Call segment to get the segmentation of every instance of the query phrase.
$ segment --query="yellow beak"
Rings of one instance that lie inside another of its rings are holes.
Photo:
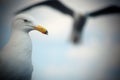
[[[48,34],[47,28],[46,30],[44,27],[43,27],[39,25],[37,26],[35,26],[34,29],[38,31],[39,31],[44,34]]]

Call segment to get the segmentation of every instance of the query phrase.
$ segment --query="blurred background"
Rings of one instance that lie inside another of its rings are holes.
[[[49,34],[50,35],[46,36],[36,31],[33,31],[29,33],[32,40],[33,50],[32,56],[32,60],[34,68],[32,79],[35,80],[104,80],[100,78],[104,78],[108,77],[112,79],[111,77],[115,77],[120,75],[119,59],[120,55],[120,18],[119,14],[115,14],[103,15],[98,17],[92,18],[88,18],[86,23],[83,29],[82,38],[81,37],[82,42],[80,43],[74,44],[71,40],[71,36],[73,28],[73,19],[71,16],[61,13],[57,10],[47,6],[40,6],[42,7],[37,6],[39,7],[34,7],[34,8],[25,12],[22,12],[31,15],[36,18],[35,19],[39,20],[39,23],[47,28]],[[12,20],[15,15],[13,14],[17,11],[33,4],[44,1],[45,0],[1,0],[0,3],[0,17],[1,15],[0,24],[0,48],[1,48],[6,44],[9,39],[11,31],[12,24]],[[87,13],[104,8],[110,5],[115,5],[120,6],[120,1],[114,0],[103,0],[105,1],[99,0],[61,0],[59,1],[76,12],[83,14]]]

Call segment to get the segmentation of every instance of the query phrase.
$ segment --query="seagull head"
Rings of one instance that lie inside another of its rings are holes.
[[[14,27],[12,28],[26,32],[31,32],[29,31],[35,30],[39,31],[44,34],[48,34],[48,33],[47,29],[46,29],[38,23],[38,21],[31,16],[27,14],[21,14],[17,15],[14,19],[13,25]]]

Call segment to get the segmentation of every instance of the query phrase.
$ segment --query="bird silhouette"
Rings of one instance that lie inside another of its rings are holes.
[[[73,42],[76,43],[80,42],[81,38],[82,31],[84,27],[84,26],[86,23],[88,17],[95,17],[103,15],[111,14],[120,13],[120,7],[118,6],[113,5],[109,6],[108,6],[105,8],[103,8],[99,10],[84,14],[78,13],[73,10],[69,8],[64,4],[62,3],[58,0],[49,0],[47,1],[39,2],[35,4],[29,6],[16,12],[16,14],[18,14],[29,10],[35,8],[33,7],[37,7],[40,6],[38,7],[43,6],[48,6],[58,10],[59,11],[65,14],[70,15],[73,19],[74,21],[73,26],[72,37],[71,37]]]

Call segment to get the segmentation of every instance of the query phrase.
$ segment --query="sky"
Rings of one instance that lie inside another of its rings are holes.
[[[111,68],[114,63],[117,53],[112,58],[114,51],[120,50],[118,48],[120,43],[119,22],[120,21],[118,15],[112,15],[102,16],[95,18],[88,18],[87,22],[84,28],[82,36],[82,41],[84,41],[80,44],[74,45],[70,40],[72,29],[73,20],[70,16],[66,15],[65,15],[54,9],[44,6],[42,7],[37,7],[29,11],[25,12],[25,14],[29,14],[31,15],[40,22],[40,24],[44,26],[48,29],[49,35],[44,35],[40,33],[37,31],[33,31],[29,33],[30,36],[32,40],[33,49],[32,56],[32,60],[34,68],[33,76],[33,80],[41,80],[39,79],[48,80],[84,80],[93,79],[95,80],[100,77],[104,75],[106,75],[102,73],[106,73],[104,71],[109,67]],[[87,1],[83,0],[61,0],[61,3],[62,2],[75,11],[83,14],[89,12],[99,9],[112,4],[120,4],[113,1],[106,0],[106,1],[91,0]],[[15,8],[11,8],[11,12],[10,12],[6,10],[7,14],[5,15],[7,15],[5,19],[7,21],[8,19],[8,24],[5,23],[7,22],[3,22],[3,25],[8,26],[10,25],[11,21],[10,21],[13,17],[13,13],[17,10],[23,8],[28,5],[39,2],[39,0],[23,0],[19,2],[19,6],[17,2],[12,6],[16,6]],[[7,32],[3,41],[3,43],[7,42],[9,36],[10,30],[8,30],[12,27],[3,27],[5,28],[3,29],[8,31],[8,35]]]

